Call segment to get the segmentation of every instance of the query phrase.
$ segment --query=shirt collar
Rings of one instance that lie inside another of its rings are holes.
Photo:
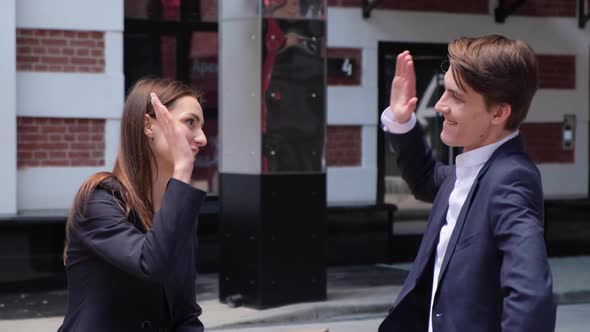
[[[461,154],[456,157],[456,167],[461,168],[471,167],[479,165],[484,164],[499,147],[506,142],[511,139],[515,137],[519,134],[519,130],[517,130],[498,141],[494,143],[487,145],[481,147]]]

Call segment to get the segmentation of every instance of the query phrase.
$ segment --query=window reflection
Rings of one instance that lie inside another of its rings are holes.
[[[174,20],[178,20],[180,17],[181,0],[125,0],[124,4],[125,18],[146,19],[155,19]]]
[[[264,12],[264,17],[285,18],[295,18],[318,19],[324,19],[325,15],[325,0],[263,0]]]
[[[194,32],[192,35],[190,57],[190,81],[193,87],[202,92],[204,103],[209,107],[217,107],[218,91],[218,32]]]
[[[263,150],[263,172],[268,173],[297,172],[323,172],[325,117],[325,67],[324,24],[320,21],[293,21],[265,19],[263,27],[264,49],[262,93],[263,93],[262,116]]]

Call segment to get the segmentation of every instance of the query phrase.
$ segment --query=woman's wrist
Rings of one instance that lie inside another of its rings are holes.
[[[190,167],[185,165],[183,166],[177,166],[174,168],[173,177],[178,180],[179,180],[188,184],[190,184],[191,177],[193,168],[191,163]]]

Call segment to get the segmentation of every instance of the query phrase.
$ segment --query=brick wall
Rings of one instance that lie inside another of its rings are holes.
[[[562,145],[562,125],[559,121],[549,123],[524,123],[521,127],[521,131],[523,135],[527,149],[532,159],[537,163],[574,163],[574,151],[570,150],[563,150]],[[539,68],[539,87],[542,89],[575,89],[576,72],[575,67],[575,55],[545,55],[539,54],[537,56]]]
[[[547,89],[575,89],[576,85],[575,55],[537,55],[539,70],[539,87]]]
[[[443,12],[458,13],[481,14],[489,14],[488,0],[457,0],[451,1],[429,0],[381,0],[377,8],[384,9]],[[576,16],[577,8],[577,0],[527,0],[513,15],[530,16],[561,16],[572,17]],[[328,0],[328,6],[339,7],[362,7],[362,0]],[[506,1],[506,6],[510,5],[510,1]],[[496,0],[492,3],[496,6]]]
[[[361,143],[361,126],[328,126],[327,129],[326,156],[326,166],[361,166]]]
[[[530,16],[558,16],[575,17],[577,10],[577,0],[527,0],[515,13],[515,15]]]
[[[451,1],[431,0],[381,0],[376,8],[383,9],[408,10],[417,11],[445,12],[456,13],[484,14],[488,14],[489,10],[488,5],[488,0],[455,0]],[[328,0],[328,6],[339,7],[362,7],[362,0]]]
[[[76,166],[103,166],[105,149],[104,134],[105,120],[97,119],[77,119],[26,117],[17,117],[17,167]],[[17,38],[16,42],[17,50],[17,71],[48,72],[68,72],[105,73],[105,45],[103,32],[31,29],[17,29]]]
[[[104,132],[105,119],[71,119],[27,117],[18,117],[17,126],[17,167],[64,166],[103,166],[105,149]]]
[[[83,72],[100,73],[105,71],[104,38],[104,32],[71,31],[31,29],[17,29],[17,38],[16,42],[17,50],[17,71],[69,72]]]
[[[520,129],[524,138],[526,148],[533,161],[537,163],[574,163],[574,150],[564,150],[562,147],[562,130],[561,123],[524,123]]]

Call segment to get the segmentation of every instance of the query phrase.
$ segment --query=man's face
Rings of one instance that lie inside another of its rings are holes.
[[[444,77],[445,92],[435,106],[436,111],[442,113],[445,119],[441,136],[441,140],[447,145],[453,147],[463,147],[465,152],[476,149],[482,146],[489,144],[490,134],[492,127],[492,112],[489,112],[482,95],[476,92],[464,82],[463,86],[466,90],[460,90],[449,68]]]

